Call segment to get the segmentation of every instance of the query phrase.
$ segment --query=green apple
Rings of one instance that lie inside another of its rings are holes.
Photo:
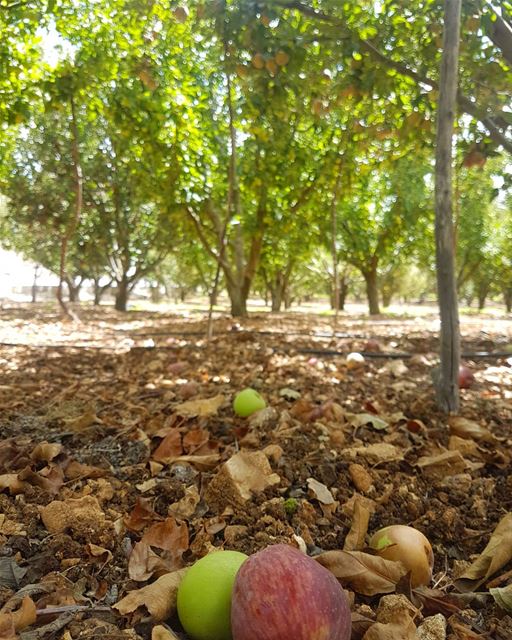
[[[260,410],[266,407],[266,403],[263,397],[256,391],[250,388],[247,388],[236,394],[233,404],[234,413],[241,417],[247,417],[259,410]]]
[[[239,568],[248,556],[236,551],[218,551],[211,553],[197,561],[186,573],[178,588],[177,599],[177,608],[179,619],[185,630],[192,640],[232,640],[230,616],[231,612],[231,596],[234,581]]]

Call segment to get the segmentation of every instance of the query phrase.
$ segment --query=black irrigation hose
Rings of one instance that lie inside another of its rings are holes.
[[[75,345],[63,344],[43,345],[33,344],[0,342],[0,346],[15,347],[24,347],[32,349],[38,349],[61,350],[67,349],[72,350],[81,350],[85,349],[94,350],[104,350],[113,351],[117,347],[96,345]],[[278,347],[273,349],[274,353],[280,352],[285,353],[293,352],[297,354],[306,355],[317,355],[325,357],[346,356],[351,352],[346,351],[311,349],[298,349]],[[156,345],[144,346],[135,345],[128,348],[124,348],[125,352],[144,350],[178,350],[187,348],[192,349],[203,350],[207,348],[205,345],[187,344],[183,345]],[[512,358],[512,353],[503,351],[491,352],[484,351],[480,352],[462,352],[461,357],[465,359],[474,360],[480,359],[483,360],[487,359]],[[389,353],[391,352],[369,352],[361,351],[360,354],[366,358],[371,359],[409,359],[421,353],[413,354],[405,352]]]
[[[393,353],[385,352],[369,352],[361,351],[360,354],[366,358],[383,359],[408,359],[420,354],[413,354],[402,352]],[[467,359],[489,359],[507,357],[512,357],[512,352],[462,352],[460,357]],[[333,356],[346,356],[349,352],[330,350],[298,349],[297,353],[314,355]]]
[[[254,335],[277,336],[289,336],[287,335],[302,336],[312,338],[346,338],[367,339],[366,335],[361,334],[345,333],[337,332],[334,334],[331,332],[320,332],[310,333],[298,331],[276,331],[254,330],[227,330],[214,333],[214,337],[230,335],[243,335],[247,334]],[[139,338],[155,336],[206,336],[204,331],[151,331],[132,334],[132,338]]]

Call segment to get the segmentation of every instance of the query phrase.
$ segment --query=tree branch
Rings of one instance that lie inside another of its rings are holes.
[[[347,28],[346,24],[333,16],[312,8],[297,0],[276,0],[276,4],[284,8],[294,9],[305,15],[326,23],[334,25],[342,29],[345,34],[358,40],[361,49],[367,52],[382,65],[397,71],[402,75],[412,79],[418,84],[428,85],[436,89],[440,88],[438,82],[433,80],[413,69],[404,63],[390,59],[379,51],[371,42],[360,37]],[[460,91],[457,92],[457,101],[461,109],[481,122],[488,132],[492,140],[512,153],[512,139],[507,136],[508,124],[503,124],[504,131],[498,126],[496,116],[490,113],[486,107],[481,107],[474,102]]]
[[[512,28],[496,11],[491,5],[488,5],[495,17],[495,20],[491,23],[491,27],[487,33],[487,34],[495,45],[499,48],[508,64],[512,66]]]
[[[233,277],[229,264],[218,254],[212,248],[205,234],[200,221],[189,206],[185,206],[185,211],[193,223],[201,242],[207,253],[213,257],[216,262],[220,264],[225,272],[227,277],[232,281]]]

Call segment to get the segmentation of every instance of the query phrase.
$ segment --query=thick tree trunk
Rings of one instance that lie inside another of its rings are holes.
[[[458,376],[460,357],[460,333],[455,269],[454,234],[452,212],[452,142],[456,103],[457,88],[459,39],[461,0],[445,0],[443,44],[443,54],[441,66],[439,102],[437,120],[435,185],[435,224],[437,280],[441,323],[440,338],[440,373],[437,385],[437,397],[440,408],[446,412],[456,412],[459,407],[459,397]]]
[[[390,306],[393,297],[391,289],[387,287],[386,287],[384,288],[383,288],[381,293],[383,306],[386,308]]]
[[[506,308],[507,313],[511,313],[512,311],[512,288],[504,288],[503,291],[503,295],[504,301]]]
[[[119,281],[117,281],[117,289],[115,297],[115,309],[118,311],[127,312],[127,307],[129,295],[129,283],[128,278],[124,277]]]
[[[478,310],[481,311],[484,309],[487,297],[489,293],[489,286],[486,282],[486,284],[479,285],[477,294],[478,300]]]
[[[281,283],[276,283],[274,287],[271,290],[271,311],[276,313],[281,311],[281,308],[283,300],[283,288]]]
[[[228,288],[228,294],[230,299],[231,307],[231,315],[234,317],[245,317],[248,315],[247,310],[247,302],[248,292],[245,291],[243,286],[229,285]]]
[[[369,312],[370,315],[380,315],[378,282],[377,271],[376,267],[368,271],[363,272],[366,286],[366,293],[368,302]]]

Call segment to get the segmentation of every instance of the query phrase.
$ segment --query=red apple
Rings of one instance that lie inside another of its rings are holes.
[[[380,352],[381,348],[380,344],[377,340],[373,339],[369,339],[364,346],[363,351],[368,352]]]
[[[311,558],[291,546],[278,544],[266,548],[250,557],[243,564],[237,574],[232,594],[231,623],[233,640],[351,640],[351,616],[347,596],[335,576]]]
[[[464,365],[460,365],[459,368],[459,377],[458,375],[459,387],[462,389],[467,389],[471,387],[475,380],[474,374],[469,368]]]

